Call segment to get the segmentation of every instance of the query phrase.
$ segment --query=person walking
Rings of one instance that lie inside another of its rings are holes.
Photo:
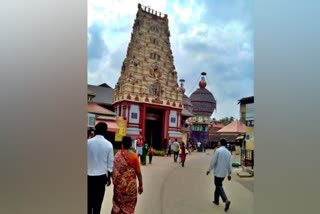
[[[202,145],[200,141],[198,141],[197,144],[197,152],[201,152],[201,147]]]
[[[149,164],[152,164],[152,158],[154,154],[154,150],[152,146],[151,145],[148,152],[149,156]]]
[[[178,161],[180,165],[181,162],[181,144],[179,144],[179,150]]]
[[[129,150],[132,145],[131,137],[124,136],[122,140],[122,149],[117,152],[115,156],[114,165],[114,169],[112,179],[114,185],[113,204],[111,214],[133,214],[137,203],[137,193],[142,194],[143,192],[143,186],[142,177],[139,160],[137,154]],[[136,178],[138,178],[139,184],[137,189],[137,182]]]
[[[142,162],[143,148],[143,139],[141,135],[140,135],[137,140],[136,145],[136,152],[139,158],[140,158],[140,162]]]
[[[183,168],[185,163],[186,157],[188,152],[186,147],[185,146],[185,145],[182,141],[181,149],[180,147],[181,151],[181,164]]]
[[[212,169],[213,171],[214,169],[214,180],[215,186],[214,199],[213,203],[217,205],[219,205],[219,197],[221,196],[222,199],[225,204],[225,211],[228,211],[231,203],[228,199],[225,193],[222,182],[227,175],[230,182],[231,178],[231,154],[226,147],[227,146],[227,142],[225,139],[221,139],[218,144],[219,147],[215,152],[210,163],[209,168],[206,174],[208,175]]]
[[[177,139],[175,139],[175,140],[171,145],[171,150],[173,151],[174,155],[174,162],[177,162],[178,157],[179,153],[179,150],[180,144],[179,144]]]
[[[113,149],[113,145],[109,141],[104,138],[107,132],[107,124],[100,122],[95,127],[95,136],[87,141],[87,162],[88,166],[87,171],[87,185],[88,190],[87,194],[87,208],[88,206],[87,214],[100,214],[102,204],[104,196],[105,190],[105,185],[109,186],[111,183],[111,179],[113,168],[114,156]]]
[[[172,141],[173,140],[169,139],[167,151],[167,157],[171,157],[171,147]]]
[[[145,143],[143,147],[142,157],[141,155],[140,159],[141,157],[141,163],[142,165],[146,165],[147,159],[148,149],[148,145]]]

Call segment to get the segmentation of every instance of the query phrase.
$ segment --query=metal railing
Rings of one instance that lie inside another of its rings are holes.
[[[253,170],[254,166],[254,150],[247,150],[243,149],[242,148],[240,157],[241,159],[241,165],[245,166],[246,167],[251,167]]]

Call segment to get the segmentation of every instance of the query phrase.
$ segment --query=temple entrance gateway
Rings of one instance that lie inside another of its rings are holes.
[[[163,129],[162,124],[163,116],[163,112],[159,110],[151,109],[147,109],[146,111],[145,130],[145,136],[146,142],[150,145],[152,145],[154,149],[158,150],[162,149],[162,143]]]
[[[185,90],[180,87],[177,81],[178,73],[175,68],[170,42],[170,35],[168,17],[167,15],[163,16],[139,4],[137,14],[133,26],[131,39],[128,45],[127,54],[122,65],[120,76],[114,90],[113,107],[118,117],[126,118],[127,122],[126,135],[135,139],[139,136],[143,137],[147,143],[152,145],[155,149],[160,150],[164,149],[167,139],[172,138],[181,138],[181,121],[182,117],[181,113],[183,108],[182,98]]]

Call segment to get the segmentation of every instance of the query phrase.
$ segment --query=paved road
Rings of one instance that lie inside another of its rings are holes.
[[[201,214],[224,213],[224,205],[217,206],[212,203],[214,189],[213,174],[205,175],[205,173],[213,152],[209,150],[205,153],[194,153],[188,155],[185,167],[173,162],[173,157],[154,157],[152,165],[142,166],[142,171],[144,183],[144,193],[138,196],[138,203],[136,209],[136,214]],[[224,182],[225,191],[232,203],[228,213],[243,214],[249,214],[253,213],[253,188],[250,189],[253,184],[253,178],[244,180],[236,176],[236,168],[233,173],[233,180]],[[107,188],[101,213],[110,213],[112,205],[112,191],[113,185]]]

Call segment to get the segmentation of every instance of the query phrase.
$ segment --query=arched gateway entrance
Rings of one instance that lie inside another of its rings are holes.
[[[154,148],[158,150],[163,149],[163,140],[162,140],[164,136],[164,119],[165,121],[164,114],[164,110],[155,109],[151,108],[146,108],[145,132],[145,136],[146,142]]]
[[[165,106],[148,104],[144,103],[135,103],[124,101],[125,102],[120,102],[115,105],[115,111],[117,115],[123,117],[126,121],[127,124],[126,135],[131,137],[135,139],[142,136],[147,144],[151,145],[157,150],[162,150],[166,149],[166,143],[168,139],[176,139],[181,140],[182,136],[180,131],[181,127],[181,110],[178,108],[174,108]]]

